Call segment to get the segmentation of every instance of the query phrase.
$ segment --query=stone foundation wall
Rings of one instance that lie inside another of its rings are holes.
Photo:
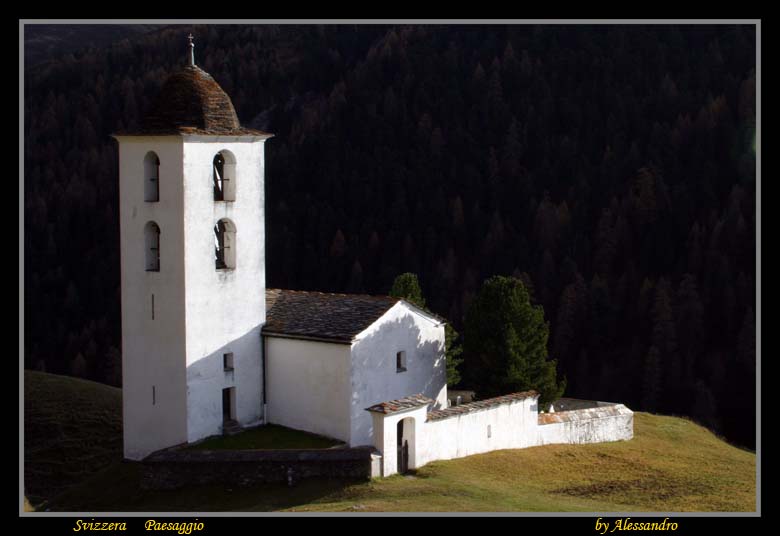
[[[370,447],[305,450],[172,450],[154,454],[143,461],[142,487],[146,489],[175,489],[187,486],[214,483],[238,486],[247,486],[260,483],[295,483],[303,479],[319,477],[369,480],[372,475],[372,453],[376,452]]]

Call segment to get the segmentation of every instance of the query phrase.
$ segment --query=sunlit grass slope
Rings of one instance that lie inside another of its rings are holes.
[[[34,507],[44,498],[50,499],[44,506],[53,510],[88,511],[220,511],[559,511],[614,512],[637,511],[755,511],[755,454],[729,445],[704,428],[684,419],[636,412],[634,440],[592,445],[559,445],[493,452],[456,460],[433,462],[412,474],[367,482],[305,481],[295,486],[261,485],[245,488],[202,486],[173,491],[156,491],[140,489],[140,464],[121,461],[121,417],[120,390],[80,380],[30,372],[26,373],[26,491]]]

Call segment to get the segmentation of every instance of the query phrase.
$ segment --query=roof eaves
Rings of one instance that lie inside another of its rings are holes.
[[[401,299],[397,299],[397,300],[391,303],[387,309],[382,312],[379,316],[374,319],[366,326],[359,332],[352,337],[351,342],[355,343],[359,341],[368,330],[378,322],[396,305],[401,301]],[[390,303],[390,301],[387,302]]]
[[[335,344],[351,345],[353,341],[346,337],[329,337],[301,334],[277,332],[263,329],[261,332],[263,336],[268,337],[292,339],[303,340]]]
[[[274,137],[274,134],[256,130],[242,128],[231,131],[221,131],[196,128],[191,129],[182,127],[178,129],[140,129],[129,131],[118,131],[109,135],[114,138],[123,137],[148,137],[175,136],[189,138],[230,138],[261,139],[265,140]]]
[[[412,395],[398,399],[378,403],[364,409],[370,412],[387,415],[402,413],[426,407],[435,402],[434,400],[422,394]]]
[[[447,320],[416,305],[402,298],[397,298],[383,313],[357,334],[352,337],[351,342],[358,342],[367,331],[378,322],[394,307],[399,303],[402,303],[422,316],[438,325],[442,325],[447,323]]]
[[[427,404],[423,405],[401,408],[396,410],[390,411],[384,411],[377,409],[373,407],[365,408],[365,412],[366,411],[383,415],[394,415],[408,412],[412,411],[417,410],[426,406]]]
[[[404,303],[410,308],[414,310],[423,316],[427,317],[432,320],[433,320],[439,324],[447,324],[448,320],[434,313],[416,305],[413,303],[402,298],[399,298],[399,301]]]
[[[218,141],[222,141],[225,139],[256,139],[267,140],[276,136],[273,134],[260,131],[253,131],[247,130],[239,133],[216,133],[196,132],[192,133],[184,132],[180,134],[187,139],[192,138],[196,139],[201,138],[214,138]]]

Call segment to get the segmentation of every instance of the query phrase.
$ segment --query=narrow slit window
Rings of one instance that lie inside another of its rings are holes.
[[[232,352],[223,354],[223,367],[224,371],[234,371],[234,357]]]
[[[151,272],[160,272],[160,227],[154,222],[148,222],[146,225],[144,235],[145,233],[146,265],[146,271]]]
[[[159,201],[159,177],[160,161],[156,153],[150,151],[144,158],[144,199],[148,202],[155,202]]]
[[[396,355],[396,372],[403,372],[407,370],[406,355],[405,351],[399,351]]]
[[[156,388],[153,384],[152,389],[152,401],[153,405],[156,405]]]
[[[153,293],[151,296],[151,317],[153,321],[155,318],[155,297]]]
[[[487,437],[491,439],[492,433],[491,425],[487,425]]]

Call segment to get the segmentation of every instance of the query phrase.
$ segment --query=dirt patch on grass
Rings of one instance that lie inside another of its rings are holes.
[[[712,486],[700,481],[692,479],[673,478],[666,475],[649,475],[641,478],[626,480],[609,480],[560,488],[552,491],[552,493],[584,498],[605,498],[616,499],[620,497],[625,498],[630,498],[637,495],[641,495],[645,501],[666,501],[680,497],[695,495],[704,495],[713,491]]]

